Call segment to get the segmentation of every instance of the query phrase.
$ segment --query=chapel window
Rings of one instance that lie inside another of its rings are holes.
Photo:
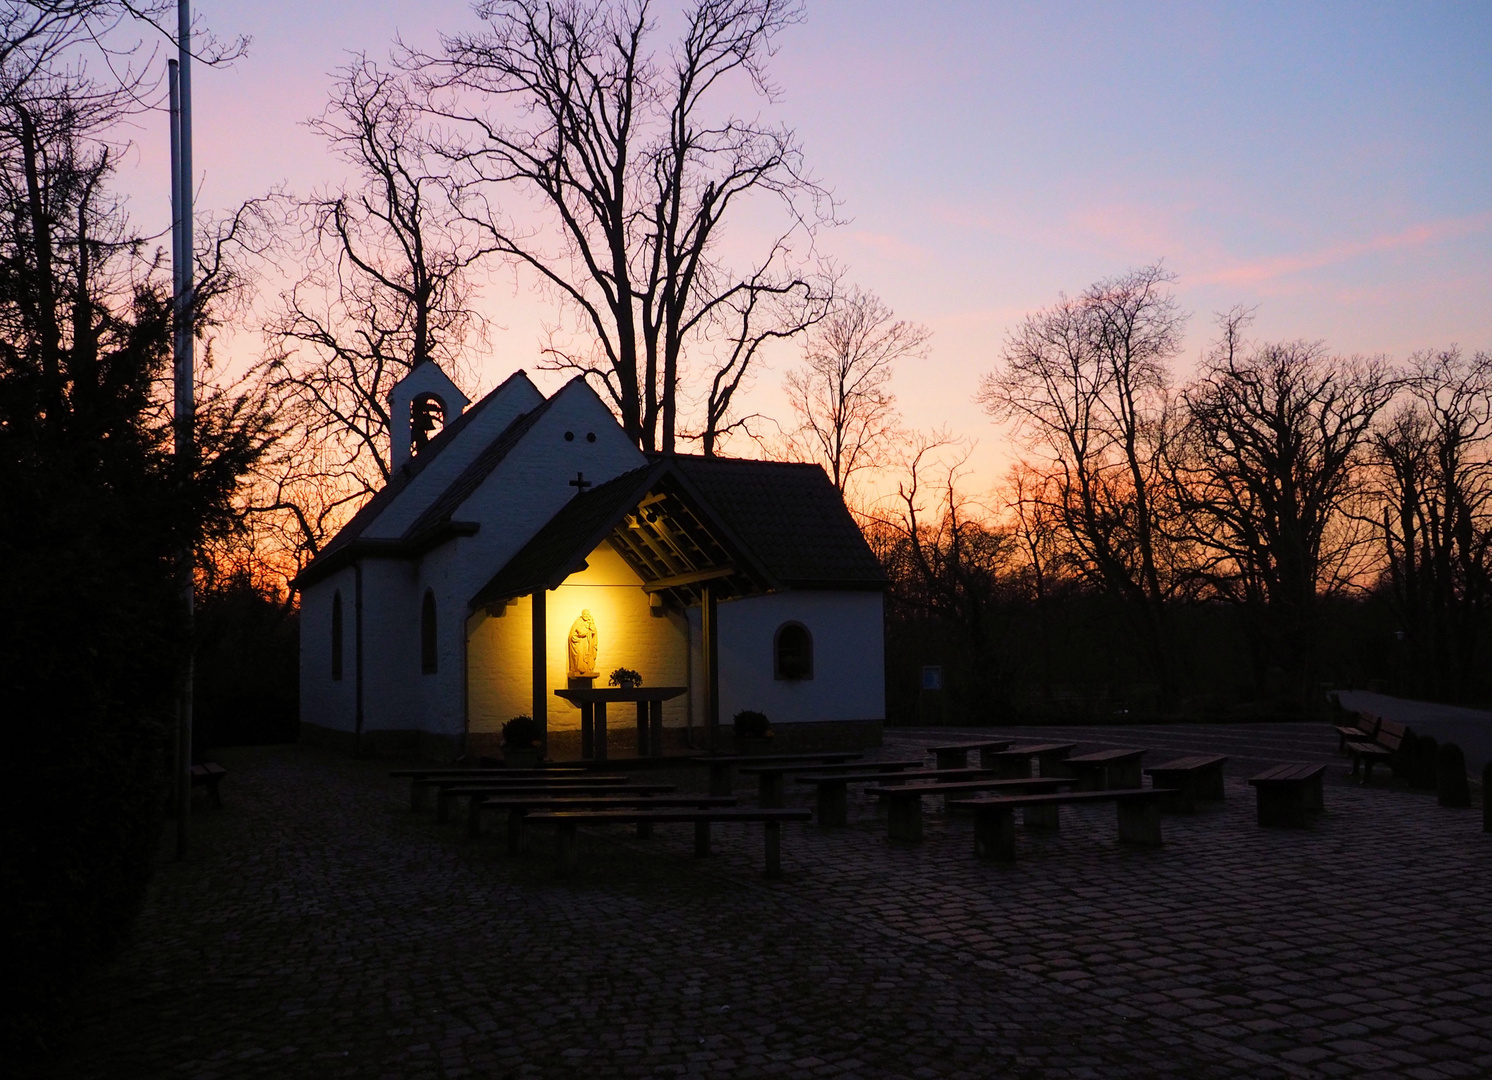
[[[343,606],[340,592],[336,591],[332,599],[331,618],[331,678],[335,681],[340,681],[343,677]]]
[[[423,674],[431,674],[437,672],[437,644],[435,599],[431,590],[427,590],[424,596],[421,611],[420,639],[421,645],[421,669]]]
[[[774,677],[779,680],[804,680],[813,678],[813,646],[810,632],[802,623],[790,622],[780,626],[776,632],[774,643]]]

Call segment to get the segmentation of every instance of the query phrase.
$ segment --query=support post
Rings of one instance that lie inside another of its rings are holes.
[[[720,752],[720,726],[718,624],[715,592],[712,583],[706,582],[701,587],[702,611],[702,648],[707,746],[710,753],[715,754]]]
[[[547,720],[547,659],[546,646],[547,638],[546,593],[542,588],[531,594],[532,608],[532,716],[539,728],[543,755],[546,760],[549,756]]]

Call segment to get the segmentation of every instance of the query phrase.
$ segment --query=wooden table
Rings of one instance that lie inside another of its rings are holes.
[[[639,757],[663,757],[662,724],[662,702],[686,693],[687,687],[680,686],[652,687],[589,689],[583,688],[555,690],[555,695],[579,706],[581,711],[581,758],[601,761],[607,759],[607,707],[609,703],[632,702],[637,704],[637,753]]]

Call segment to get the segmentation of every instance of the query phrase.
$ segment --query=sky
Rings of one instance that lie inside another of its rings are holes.
[[[741,103],[796,128],[813,173],[836,194],[844,224],[819,234],[819,247],[903,317],[933,330],[930,356],[901,366],[893,383],[906,424],[976,439],[971,486],[994,485],[1014,454],[1009,436],[984,417],[974,399],[980,375],[996,367],[1005,335],[1025,315],[1099,280],[1160,259],[1177,276],[1176,297],[1190,317],[1181,378],[1207,346],[1215,314],[1237,305],[1257,306],[1256,338],[1324,340],[1334,353],[1383,354],[1398,360],[1427,347],[1492,348],[1492,3],[926,3],[808,0],[806,21],[785,33],[769,70],[781,93],[773,104]],[[250,54],[226,70],[197,70],[194,86],[198,210],[225,210],[278,184],[301,193],[339,180],[344,172],[303,122],[323,109],[333,71],[356,49],[383,58],[395,38],[434,48],[439,34],[479,27],[465,2],[203,3],[197,11],[218,34],[251,36]],[[540,329],[551,313],[544,299],[496,282],[482,299],[494,327],[486,354],[473,359],[484,389],[519,367],[535,370]],[[136,221],[147,228],[169,220],[165,117],[144,117],[124,180]],[[795,356],[789,349],[758,375],[746,409],[787,418],[780,382]],[[546,390],[561,379],[537,375]]]

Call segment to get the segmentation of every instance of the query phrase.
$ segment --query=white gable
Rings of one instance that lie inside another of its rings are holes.
[[[435,361],[428,361],[415,367],[392,388],[389,396],[390,408],[390,472],[400,469],[412,456],[414,439],[412,405],[416,400],[428,397],[434,399],[442,410],[443,422],[449,424],[471,403]]]

